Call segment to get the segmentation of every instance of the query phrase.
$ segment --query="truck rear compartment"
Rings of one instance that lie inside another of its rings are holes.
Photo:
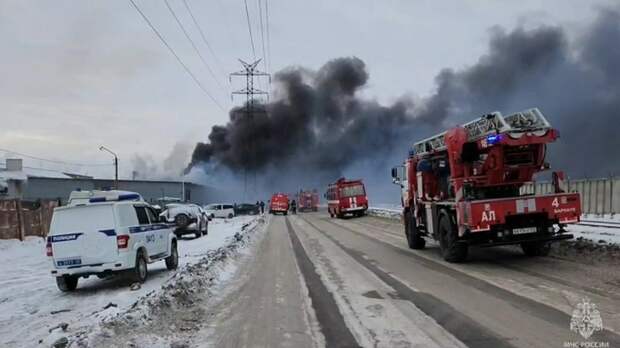
[[[54,264],[56,268],[76,268],[89,265],[98,265],[114,261],[118,253],[116,237],[117,233],[114,227],[114,214],[112,204],[93,205],[73,207],[55,212],[51,226],[52,235],[47,238],[52,248]]]

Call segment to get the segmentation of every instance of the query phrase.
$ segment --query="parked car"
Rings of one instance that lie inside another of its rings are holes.
[[[231,204],[216,203],[205,206],[206,215],[212,218],[231,218],[235,216],[234,206]]]
[[[165,210],[161,212],[159,216],[167,222],[170,223],[174,223],[176,226],[175,234],[179,237],[186,234],[194,234],[198,237],[208,234],[208,224],[209,218],[205,211],[199,206],[195,204],[173,203],[165,205]]]
[[[245,203],[241,203],[234,206],[234,212],[236,216],[243,215],[258,215],[260,212],[260,206],[256,204]]]
[[[62,291],[72,291],[76,289],[79,278],[94,275],[103,278],[116,272],[128,272],[136,281],[145,282],[148,275],[147,264],[163,260],[170,271],[178,267],[177,239],[173,232],[174,226],[160,222],[152,207],[141,199],[139,194],[126,192],[114,195],[110,191],[101,196],[94,195],[86,201],[70,206],[55,208],[52,218],[46,245],[46,253],[52,264],[51,275],[55,277],[58,288]]]

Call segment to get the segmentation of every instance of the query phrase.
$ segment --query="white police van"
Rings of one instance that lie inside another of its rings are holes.
[[[177,239],[174,233],[175,226],[164,222],[160,222],[155,210],[136,193],[123,191],[81,191],[79,199],[72,202],[67,206],[54,209],[49,234],[47,238],[46,252],[53,265],[51,273],[56,279],[57,286],[62,291],[71,291],[76,289],[79,278],[97,274],[101,279],[110,274],[122,271],[130,273],[135,280],[143,282],[147,279],[147,264],[164,259],[168,270],[176,269],[178,265]]]

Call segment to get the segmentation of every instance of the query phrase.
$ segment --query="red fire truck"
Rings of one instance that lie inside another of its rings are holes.
[[[287,194],[281,193],[274,193],[271,198],[269,210],[271,214],[282,213],[283,215],[287,215],[289,208],[289,199]]]
[[[325,197],[328,202],[328,211],[331,217],[337,216],[335,217],[342,218],[346,214],[352,214],[356,216],[363,216],[368,208],[368,201],[364,185],[361,179],[355,180],[346,180],[344,177],[339,179],[335,182],[329,185]]]
[[[316,189],[312,189],[314,190],[309,190],[305,191],[301,189],[298,194],[298,208],[300,212],[305,211],[314,211],[314,212],[318,211],[319,197]]]
[[[425,248],[424,236],[438,240],[443,258],[451,263],[466,260],[469,245],[489,246],[513,244],[520,244],[525,254],[531,256],[543,256],[548,254],[551,242],[574,237],[564,231],[565,224],[578,222],[581,214],[580,194],[566,192],[563,172],[553,172],[554,193],[548,194],[522,194],[524,184],[532,182],[534,174],[550,167],[545,161],[546,146],[560,137],[558,131],[553,129],[538,109],[531,109],[507,116],[495,112],[460,126],[415,143],[408,159],[400,166],[392,169],[393,182],[400,185],[402,189],[403,220],[409,247],[413,249]]]

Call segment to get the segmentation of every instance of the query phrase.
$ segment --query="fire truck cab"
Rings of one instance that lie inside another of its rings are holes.
[[[318,193],[316,189],[312,189],[314,190],[309,190],[305,191],[301,189],[298,194],[298,208],[300,212],[305,211],[314,211],[314,212],[318,211],[318,207],[319,201]]]
[[[287,215],[289,208],[289,199],[287,194],[281,193],[276,193],[272,195],[270,202],[269,210],[271,214],[282,213],[283,215]]]
[[[368,200],[364,185],[361,179],[355,180],[346,180],[344,177],[339,179],[335,182],[329,185],[325,197],[328,202],[328,211],[331,217],[343,218],[346,214],[351,214],[355,216],[363,216],[368,208]]]
[[[534,174],[549,169],[549,164],[545,162],[546,145],[559,137],[558,131],[552,128],[540,111],[534,108],[507,116],[494,112],[460,126],[415,143],[404,165],[392,169],[393,183],[401,185],[404,226],[409,248],[420,249],[425,247],[424,236],[438,240],[443,258],[450,262],[465,261],[469,245],[490,246],[520,244],[525,254],[531,256],[543,256],[549,254],[550,242],[573,238],[563,230],[565,224],[578,222],[581,214],[579,193],[567,193],[563,183],[564,177],[562,172],[553,172],[554,194],[522,194],[522,186],[533,181]]]

